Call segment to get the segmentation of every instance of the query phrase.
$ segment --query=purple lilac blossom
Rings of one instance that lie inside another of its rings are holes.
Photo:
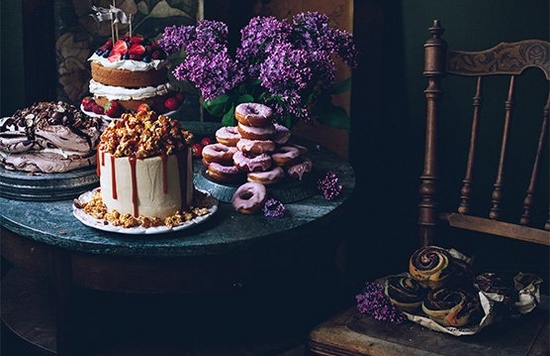
[[[280,201],[273,198],[269,198],[265,203],[262,209],[263,212],[265,217],[280,218],[281,218],[285,215],[286,211],[285,207]]]
[[[176,67],[173,72],[176,79],[189,81],[199,90],[206,101],[211,101],[223,94],[251,94],[255,100],[273,107],[277,121],[282,122],[290,117],[292,122],[302,120],[307,122],[313,120],[311,112],[318,94],[334,83],[336,67],[333,58],[335,54],[353,69],[355,65],[356,52],[350,33],[329,27],[329,16],[315,12],[306,12],[294,16],[291,20],[278,20],[274,17],[254,17],[241,31],[241,44],[232,57],[228,48],[228,26],[222,22],[209,20],[202,20],[195,26],[166,27],[159,43],[166,52],[172,54],[183,48],[185,54],[184,61]]]
[[[332,200],[336,198],[342,192],[343,186],[339,183],[339,179],[337,175],[332,171],[328,171],[324,178],[318,180],[317,185],[318,188],[322,193],[326,200]]]
[[[356,302],[357,308],[360,313],[368,315],[379,321],[384,321],[399,324],[403,323],[406,319],[404,315],[396,309],[394,305],[389,301],[384,292],[383,286],[377,282],[368,282],[366,285],[362,293],[356,295]]]
[[[195,26],[169,26],[164,29],[162,38],[158,42],[159,46],[166,52],[169,54],[175,53],[185,47],[187,43],[189,43],[194,40],[195,36]]]
[[[241,30],[241,45],[236,51],[236,57],[245,69],[247,75],[251,78],[257,78],[260,70],[259,65],[265,60],[276,45],[283,43],[287,43],[291,30],[290,24],[286,21],[280,21],[270,15],[269,17],[256,17],[250,20],[249,24]]]

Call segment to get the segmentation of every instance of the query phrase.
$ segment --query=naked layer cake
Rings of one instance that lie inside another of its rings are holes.
[[[131,36],[125,35],[115,42],[109,39],[89,58],[91,73],[89,88],[93,101],[86,100],[82,102],[84,110],[113,117],[119,117],[123,112],[136,111],[140,105],[144,105],[159,113],[164,113],[178,109],[183,98],[181,94],[174,91],[168,79],[168,68],[169,62],[166,54],[155,41],[137,35]]]

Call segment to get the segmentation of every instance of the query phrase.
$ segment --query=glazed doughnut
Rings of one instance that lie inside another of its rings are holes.
[[[300,152],[298,148],[293,146],[281,146],[276,149],[276,151],[272,154],[272,158],[275,163],[280,166],[285,166],[293,164],[297,162],[300,156]]]
[[[267,198],[267,191],[264,185],[260,183],[254,182],[248,182],[239,186],[232,197],[232,204],[235,210],[240,213],[245,214],[252,214],[259,210],[265,202]]]
[[[424,298],[427,294],[427,290],[423,288],[416,280],[408,276],[391,276],[386,280],[385,287],[385,293],[392,304],[400,309],[407,311],[413,311],[420,307]]]
[[[228,146],[235,146],[237,142],[242,138],[236,126],[225,126],[217,130],[215,134],[216,141],[221,144]]]
[[[272,169],[267,171],[261,172],[249,172],[247,175],[247,180],[250,182],[256,182],[261,183],[265,185],[269,185],[274,184],[280,181],[285,175],[284,171],[280,166],[276,166]]]
[[[312,160],[308,157],[304,157],[303,161],[289,166],[287,169],[287,173],[289,176],[299,180],[303,180],[304,177],[311,172],[313,165]]]
[[[206,171],[206,175],[211,179],[218,182],[226,183],[235,182],[243,179],[244,177],[242,172],[236,166],[232,165],[224,165],[217,162],[211,162],[208,166]]]
[[[247,172],[251,172],[266,171],[270,169],[272,165],[272,160],[270,155],[266,154],[255,155],[247,156],[242,152],[237,150],[233,156],[233,161],[238,168],[242,171]]]
[[[268,140],[272,138],[275,133],[275,129],[274,125],[270,123],[266,126],[260,127],[256,127],[248,126],[238,123],[237,127],[240,134],[242,138],[253,140]]]
[[[219,143],[215,143],[204,146],[202,151],[203,163],[207,165],[213,162],[217,162],[223,164],[233,164],[233,155],[237,151],[236,147],[227,146],[223,144]]]
[[[237,149],[241,151],[246,154],[252,154],[256,155],[264,153],[270,153],[274,151],[276,146],[274,141],[268,140],[258,140],[240,139],[236,145]]]
[[[271,108],[263,104],[259,103],[242,103],[237,105],[235,109],[235,117],[237,121],[243,125],[247,126],[258,127],[263,127],[272,124],[272,118],[273,112]]]
[[[410,258],[409,263],[409,274],[415,279],[425,288],[437,289],[442,287],[448,280],[452,274],[452,265],[453,259],[449,252],[442,248],[434,246],[428,246],[416,250]]]
[[[291,134],[290,129],[289,129],[283,125],[275,123],[274,122],[275,132],[273,139],[277,144],[282,145],[286,144],[289,140],[291,136]]]
[[[449,326],[458,327],[463,326],[469,323],[471,316],[480,310],[480,304],[478,296],[467,291],[459,289],[442,288],[436,290],[430,291],[424,299],[422,305],[422,309],[427,316],[434,321],[443,326]]]

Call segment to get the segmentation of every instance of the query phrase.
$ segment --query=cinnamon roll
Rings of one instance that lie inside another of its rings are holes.
[[[407,311],[413,311],[420,307],[425,296],[426,296],[427,290],[420,285],[416,280],[408,276],[391,276],[387,278],[385,285],[385,294],[393,305],[400,309]]]
[[[441,288],[443,289],[434,290],[428,293],[422,304],[422,309],[427,316],[434,321],[443,326],[448,326],[459,327],[469,324],[473,316],[477,314],[480,310],[480,305],[479,298],[475,295],[464,290],[459,289]]]
[[[453,270],[452,266],[453,262],[453,258],[448,251],[442,248],[434,246],[428,246],[419,249],[413,253],[409,261],[409,274],[415,279],[425,288],[437,289],[442,287],[450,278]]]

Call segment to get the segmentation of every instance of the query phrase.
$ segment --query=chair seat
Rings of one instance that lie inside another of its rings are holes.
[[[313,355],[345,355],[394,356],[440,355],[448,356],[481,355],[515,356],[524,355],[549,355],[549,318],[547,298],[545,298],[544,308],[540,307],[530,313],[519,318],[507,320],[490,326],[475,335],[458,337],[433,331],[409,321],[399,325],[377,321],[371,317],[358,312],[355,306],[348,308],[335,316],[319,325],[310,332],[309,339],[309,349]]]

